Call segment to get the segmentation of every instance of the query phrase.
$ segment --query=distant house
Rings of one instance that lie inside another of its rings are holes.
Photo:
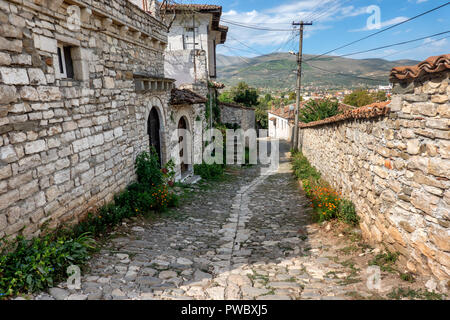
[[[268,124],[269,130],[269,137],[275,139],[280,139],[284,140],[291,141],[293,134],[293,126],[295,118],[295,104],[290,105],[282,107],[277,109],[273,109],[268,112],[268,116],[269,120]]]
[[[293,137],[293,131],[295,120],[295,104],[291,104],[277,109],[272,109],[268,111],[268,122],[269,132],[268,134],[270,138],[283,140],[292,141]],[[339,107],[340,111],[346,111],[344,110],[354,109],[354,107],[341,103],[339,103]],[[300,108],[303,108],[308,101],[305,101],[300,103]]]

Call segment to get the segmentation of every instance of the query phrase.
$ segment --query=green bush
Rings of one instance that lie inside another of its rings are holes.
[[[163,182],[164,176],[162,172],[158,156],[154,148],[152,148],[150,152],[143,152],[137,157],[135,166],[138,182],[139,183],[145,186],[160,186]]]
[[[66,236],[62,237],[56,237],[53,235],[49,235],[42,238],[35,238],[31,240],[27,240],[22,237],[16,238],[16,247],[5,246],[0,256],[0,299],[16,295],[22,293],[31,293],[41,291],[54,285],[56,281],[61,280],[67,277],[66,271],[68,266],[73,265],[83,265],[90,258],[90,250],[93,249],[93,239],[87,234],[84,234],[72,239]]]
[[[99,236],[109,231],[125,219],[152,211],[164,211],[167,207],[178,206],[179,202],[178,196],[169,191],[168,185],[173,183],[173,163],[169,162],[166,168],[161,170],[157,154],[152,149],[151,153],[143,152],[136,158],[136,173],[138,177],[138,182],[132,184],[124,191],[114,197],[114,203],[103,206],[95,214],[89,213],[86,219],[71,229],[59,230],[48,236],[26,240],[22,237],[18,237],[14,247],[6,243],[2,247],[2,243],[7,241],[0,241],[0,248],[4,248],[0,253],[0,298],[8,297],[22,293],[41,291],[52,286],[57,282],[67,277],[66,270],[69,265],[83,265],[89,258],[90,250],[94,249],[92,236]],[[210,175],[216,175],[217,168],[210,168]]]
[[[338,219],[345,222],[350,225],[358,225],[360,219],[359,218],[356,213],[356,210],[354,205],[351,201],[344,199],[340,202],[340,204],[338,214]]]
[[[170,193],[169,196],[168,203],[168,207],[171,208],[179,207],[180,203],[180,199],[179,196],[174,193]]]
[[[224,169],[222,165],[217,164],[213,164],[209,165],[204,163],[204,164],[194,166],[194,173],[202,177],[202,179],[208,180],[215,179],[222,176],[224,171]]]
[[[307,102],[304,108],[299,109],[299,121],[304,123],[308,123],[325,119],[339,114],[339,103],[334,101],[328,100],[312,100]]]
[[[295,176],[302,181],[304,189],[307,195],[311,200],[311,206],[314,210],[314,215],[317,221],[320,222],[337,219],[346,223],[354,226],[358,225],[359,221],[354,204],[348,200],[342,199],[341,195],[332,188],[328,183],[321,179],[321,174],[313,167],[302,153],[298,152],[292,152],[294,150],[291,150],[292,155],[292,165]]]
[[[300,180],[307,179],[311,177],[315,180],[319,180],[321,176],[321,174],[313,167],[310,164],[306,157],[301,153],[295,153],[294,155],[293,153],[292,164],[293,170],[296,177]]]

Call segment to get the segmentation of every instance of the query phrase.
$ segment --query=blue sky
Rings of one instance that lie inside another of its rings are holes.
[[[190,1],[188,2],[215,4],[223,6],[223,18],[229,21],[250,24],[265,28],[290,29],[293,20],[297,20],[313,17],[314,25],[305,29],[304,53],[311,54],[320,54],[378,31],[377,29],[367,29],[367,22],[372,14],[367,12],[369,6],[379,6],[381,17],[381,26],[384,28],[448,2],[439,0],[283,0],[279,1],[271,0],[212,0],[204,2]],[[230,27],[229,36],[225,46],[219,46],[218,53],[229,55],[237,55],[250,57],[275,51],[298,51],[298,37],[289,32],[259,31],[244,28],[222,22]],[[332,53],[336,55],[346,54],[404,41],[415,39],[450,30],[450,5],[439,10],[346,48]],[[423,60],[430,56],[446,53],[450,53],[450,33],[443,35],[396,47],[389,48],[373,52],[351,56],[351,58],[384,58],[390,60],[410,59]]]

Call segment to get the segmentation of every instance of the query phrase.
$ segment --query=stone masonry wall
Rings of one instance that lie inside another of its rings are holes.
[[[146,123],[150,109],[155,103],[166,108],[170,95],[166,92],[155,92],[151,94],[138,94],[135,90],[133,72],[146,72],[159,77],[165,76],[163,54],[167,40],[167,31],[160,22],[126,0],[103,0],[69,1],[80,5],[82,22],[80,30],[72,30],[69,25],[68,3],[63,1],[29,0],[0,0],[0,238],[21,233],[27,236],[37,236],[44,226],[54,228],[64,223],[75,223],[84,217],[87,212],[111,200],[114,194],[122,190],[134,179],[134,161],[137,154],[148,147]],[[58,72],[57,44],[71,45],[76,79],[61,79]]]
[[[254,129],[256,128],[255,111],[254,109],[242,107],[236,107],[223,104],[220,104],[221,112],[221,122],[225,124],[238,124],[242,130]]]
[[[391,252],[401,252],[401,260],[410,271],[435,276],[440,279],[450,279],[450,113],[449,98],[450,94],[449,71],[395,85],[393,100],[389,106],[391,110],[389,115],[373,119],[350,120],[317,126],[300,130],[300,139],[303,153],[322,174],[324,179],[341,191],[344,197],[352,200],[356,207],[364,237],[373,244],[381,247],[386,246]]]

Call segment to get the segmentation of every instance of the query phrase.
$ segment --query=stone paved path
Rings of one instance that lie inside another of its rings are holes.
[[[141,220],[131,222],[119,228],[115,235],[91,261],[88,274],[82,275],[82,290],[68,290],[64,284],[36,297],[36,299],[241,299],[251,300],[278,299],[288,300],[305,299],[347,299],[361,297],[368,297],[373,294],[367,291],[361,270],[348,263],[338,263],[343,254],[340,250],[348,246],[348,240],[341,239],[344,235],[332,234],[329,227],[311,224],[309,202],[302,193],[290,170],[288,159],[283,157],[278,172],[268,176],[261,176],[259,167],[236,170],[236,176],[224,182],[214,183],[199,188],[189,203],[176,210],[176,219],[162,218],[152,222]],[[353,255],[359,257],[370,256],[373,250],[365,247]],[[283,144],[282,151],[289,147]]]

